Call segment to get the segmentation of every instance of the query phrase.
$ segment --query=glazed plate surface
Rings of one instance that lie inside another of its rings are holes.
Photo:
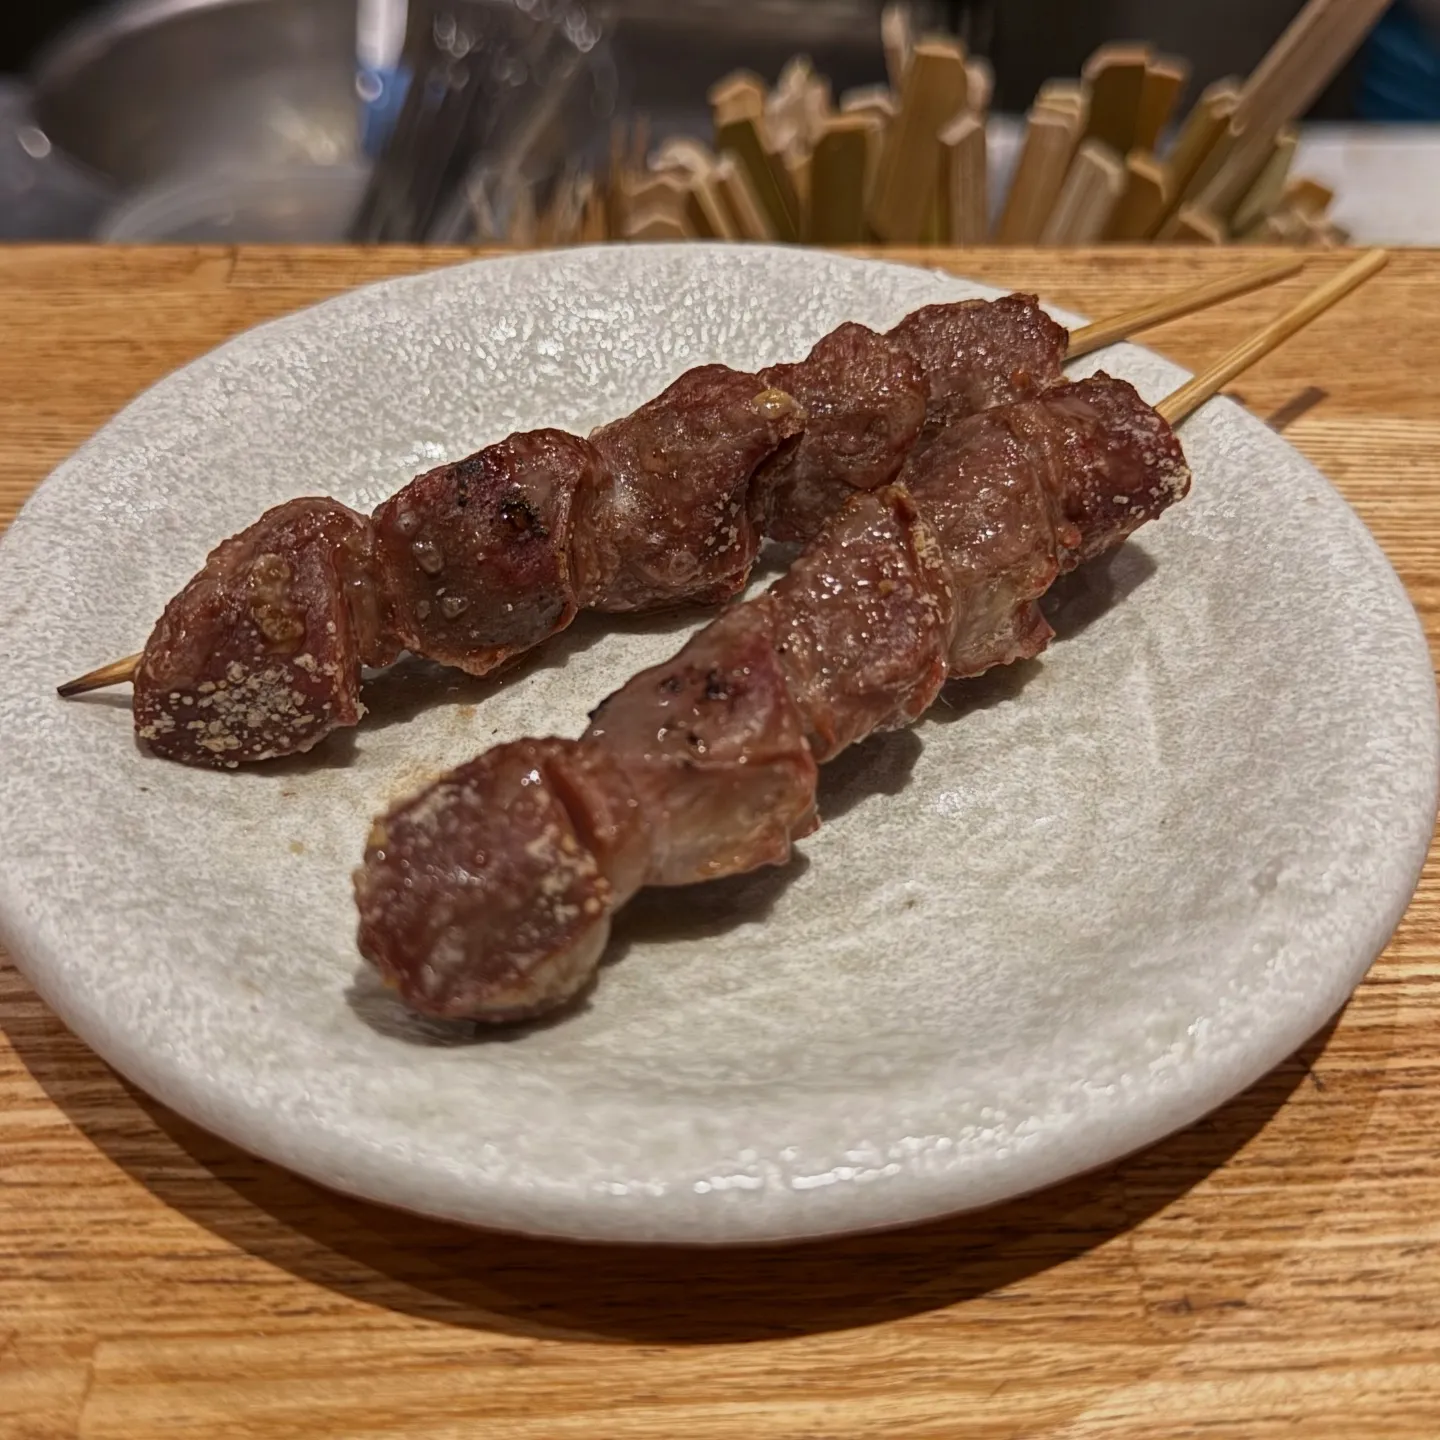
[[[477,263],[363,289],[241,336],[142,395],[44,483],[0,545],[0,937],[44,998],[95,1050],[157,1098],[243,1147],[343,1190],[473,1224],[600,1240],[724,1243],[819,1235],[899,1223],[992,1202],[1104,1163],[1195,1119],[1278,1063],[1334,1013],[1387,940],[1412,893],[1436,814],[1436,704],[1430,660],[1415,616],[1388,562],[1334,488],[1279,437],[1229,401],[1212,402],[1182,430],[1196,480],[1190,499],[1051,597],[1059,639],[1042,659],[951,687],[923,725],[852,750],[824,773],[821,828],[788,868],[679,892],[646,892],[622,919],[600,982],[583,1009],[552,1024],[496,1035],[412,1019],[359,962],[349,881],[374,811],[489,744],[527,734],[579,734],[587,710],[634,671],[669,654],[703,616],[580,623],[499,685],[405,664],[370,686],[371,719],[303,760],[229,774],[193,771],[146,757],[132,741],[127,689],[61,703],[56,681],[138,648],[163,605],[215,543],[284,498],[324,492],[367,509],[419,471],[523,428],[586,428],[626,412],[692,365],[718,360],[748,368],[795,357],[846,318],[884,327],[920,304],[995,292],[926,271],[795,250],[692,245],[598,248]],[[1154,401],[1184,377],[1153,353],[1123,345],[1077,364],[1126,376]]]

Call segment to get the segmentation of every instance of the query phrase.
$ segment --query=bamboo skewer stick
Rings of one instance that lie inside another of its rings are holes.
[[[1135,150],[1126,157],[1126,187],[1104,233],[1104,239],[1116,241],[1137,241],[1149,239],[1165,217],[1169,200],[1169,174],[1166,166],[1147,151]]]
[[[1297,333],[1383,267],[1389,257],[1384,250],[1376,249],[1365,254],[1313,291],[1303,300],[1160,402],[1155,409],[1172,425],[1178,425],[1243,371]]]
[[[1136,144],[1136,134],[1151,55],[1149,47],[1134,45],[1106,45],[1097,50],[1086,63],[1082,73],[1090,88],[1089,114],[1084,138],[1103,143],[1123,158]]]
[[[807,150],[803,152],[793,151],[783,156],[783,163],[796,199],[798,209],[797,218],[797,240],[805,242],[811,198],[813,151]]]
[[[1254,244],[1275,244],[1298,245],[1306,244],[1310,238],[1305,218],[1300,213],[1282,205],[1240,236],[1241,243]]]
[[[982,116],[989,110],[994,91],[995,77],[993,67],[984,57],[973,56],[966,59],[967,85],[967,105],[972,112]]]
[[[840,95],[839,107],[841,114],[872,114],[886,124],[893,120],[898,109],[894,94],[884,85],[859,86]]]
[[[1214,83],[1205,90],[1190,112],[1167,158],[1171,174],[1172,194],[1178,199],[1189,194],[1192,183],[1226,129],[1240,96],[1240,87],[1235,80],[1222,80]]]
[[[1260,130],[1242,131],[1233,118],[1191,186],[1190,201],[1220,218],[1230,218],[1249,192],[1258,183],[1273,153],[1276,137],[1275,132]]]
[[[1334,199],[1334,191],[1315,180],[1301,177],[1290,180],[1283,190],[1283,204],[1303,213],[1317,217],[1323,216]]]
[[[729,153],[745,176],[775,235],[782,240],[794,241],[799,238],[800,214],[798,200],[788,172],[778,154],[769,143],[763,117],[742,116],[716,127],[715,150],[721,154]]]
[[[1157,148],[1159,139],[1169,121],[1189,74],[1189,66],[1185,61],[1169,56],[1159,57],[1147,66],[1131,148],[1154,152]]]
[[[831,82],[824,77],[812,76],[806,91],[802,108],[803,122],[803,142],[811,151],[828,122],[835,114],[834,96]]]
[[[621,146],[601,192],[610,203],[606,234],[613,239],[654,228],[654,206],[640,199],[651,177],[679,171],[688,190],[682,207],[660,206],[660,214],[699,238],[767,238],[805,243],[975,243],[973,220],[985,174],[979,146],[994,77],[988,64],[942,36],[917,36],[906,4],[888,5],[884,27],[899,88],[874,84],[841,94],[837,112],[830,84],[804,55],[789,60],[772,89],[753,71],[732,71],[708,90],[717,147],[743,175],[720,184],[715,156],[696,140],[669,139],[644,161],[639,140]],[[1155,149],[1188,76],[1188,63],[1139,43],[1105,44],[1086,61],[1081,79],[1054,78],[1041,86],[1029,113],[1025,141],[992,233],[999,243],[1078,243],[1089,240],[1223,243],[1286,236],[1298,244],[1334,245],[1339,235],[1324,218],[1327,201],[1319,187],[1304,189],[1292,200],[1286,187],[1289,131],[1267,136],[1255,119],[1294,99],[1355,29],[1354,14],[1336,9],[1337,0],[1310,0],[1296,34],[1276,47],[1248,81],[1226,80],[1210,86],[1195,104],[1167,157]],[[541,214],[536,239],[596,239],[595,210],[564,193]],[[860,137],[835,121],[862,115],[878,125],[866,147],[863,223],[857,229],[844,188],[852,186]],[[815,185],[816,148],[823,146],[824,182]],[[635,121],[620,125],[621,139],[635,135]]]
[[[641,176],[627,186],[626,195],[627,209],[631,212],[657,208],[678,214],[682,210],[687,186],[686,178],[674,171],[664,173],[642,172]]]
[[[685,137],[674,137],[667,140],[652,153],[649,159],[649,170],[658,173],[668,170],[677,170],[692,174],[708,171],[714,165],[716,157],[709,147],[701,141]]]
[[[1304,262],[1286,260],[1273,262],[1239,276],[1207,283],[1077,329],[1071,334],[1066,360],[1078,358],[1144,329],[1230,299],[1296,273]],[[60,697],[67,698],[132,681],[144,653],[140,652],[97,668],[56,688]],[[1384,252],[1375,251],[1364,259],[1372,267],[1336,294],[1336,299],[1383,264]],[[1348,269],[1337,281],[1351,273]]]
[[[884,6],[881,17],[881,35],[886,68],[891,87],[898,93],[903,87],[915,47],[914,27],[909,5],[901,1]]]
[[[1253,184],[1240,201],[1231,218],[1230,228],[1237,234],[1245,233],[1276,209],[1284,193],[1289,172],[1298,144],[1298,134],[1292,127],[1281,133],[1274,142],[1271,153]]]
[[[988,225],[988,167],[984,116],[966,113],[940,132],[939,222],[942,241],[953,244],[970,245],[983,243]]]
[[[716,179],[717,166],[691,175],[686,208],[687,219],[698,234],[712,238],[731,241],[739,238],[732,215],[721,194]]]
[[[1328,250],[1343,247],[1351,243],[1352,236],[1347,229],[1321,217],[1305,216],[1308,230],[1307,242]]]
[[[1225,224],[1219,217],[1197,204],[1182,205],[1177,215],[1160,231],[1160,239],[1174,243],[1192,243],[1222,245],[1226,242],[1227,234]]]
[[[746,173],[731,155],[723,155],[712,172],[717,194],[728,212],[732,228],[739,239],[757,241],[774,241],[777,237]]]
[[[765,103],[764,114],[772,143],[781,151],[788,151],[806,137],[811,83],[815,78],[812,64],[807,56],[795,56],[785,65]]]
[[[1036,96],[1034,106],[1073,118],[1081,134],[1083,134],[1089,111],[1089,93],[1085,82],[1069,79],[1051,79],[1042,84]]]
[[[1038,240],[1070,163],[1080,129],[1080,117],[1037,104],[1030,112],[1023,149],[995,233],[997,242],[1021,244]]]
[[[967,77],[964,54],[958,45],[942,41],[925,41],[916,46],[907,69],[898,114],[889,127],[869,215],[871,227],[883,240],[902,243],[920,241],[934,201],[939,159],[939,131],[967,105]]]
[[[707,97],[716,126],[742,116],[758,118],[765,112],[766,88],[760,77],[748,71],[735,71],[710,86]]]
[[[885,86],[857,88],[841,96],[840,115],[845,118],[858,118],[868,120],[874,127],[867,145],[863,192],[865,212],[861,219],[861,239],[868,238],[868,212],[881,171],[881,161],[887,134],[898,112],[895,97]]]
[[[1023,145],[1002,203],[989,208],[985,123],[994,82],[993,69],[952,37],[916,34],[912,3],[885,5],[881,27],[892,83],[845,91],[836,107],[832,86],[803,54],[789,59],[772,88],[754,71],[733,70],[707,89],[715,150],[694,139],[672,137],[647,156],[645,116],[615,121],[608,174],[603,164],[588,176],[568,171],[527,198],[512,185],[488,222],[476,211],[481,236],[493,240],[553,244],[659,235],[811,243],[975,243],[980,212],[995,242],[1017,244],[1152,240],[1220,243],[1286,238],[1298,244],[1335,245],[1342,235],[1325,217],[1331,197],[1317,184],[1287,186],[1293,141],[1284,121],[1342,62],[1381,0],[1308,0],[1302,13],[1247,80],[1220,80],[1200,95],[1166,156],[1157,147],[1190,72],[1187,62],[1137,42],[1104,44],[1090,56],[1078,78],[1055,78],[1042,84],[1029,111]],[[862,117],[872,123],[864,132],[863,218],[851,214],[862,134],[846,122]],[[652,185],[661,176],[680,181],[679,200]]]
[[[681,217],[660,209],[644,209],[633,214],[625,239],[633,241],[659,240],[676,241],[696,238],[694,232]]]
[[[1310,0],[1251,74],[1244,87],[1233,118],[1238,129],[1268,137],[1304,112],[1359,44],[1389,4],[1389,0]]]
[[[1202,310],[1293,276],[1303,268],[1305,262],[1286,258],[1274,261],[1243,273],[1202,284],[1072,331],[1067,352],[1067,360],[1075,359],[1152,327]]]
[[[868,114],[843,114],[829,120],[812,153],[808,218],[805,238],[817,244],[855,244],[865,239],[865,212],[868,183],[880,139],[881,121]]]
[[[1081,143],[1040,238],[1042,244],[1088,244],[1099,238],[1123,193],[1126,182],[1126,169],[1120,155],[1099,139],[1087,139]]]
[[[1386,9],[1387,0],[1310,0],[1251,75],[1243,88],[1230,122],[1231,148],[1223,163],[1202,176],[1194,199],[1219,217],[1229,217],[1257,182],[1271,154],[1277,132],[1304,112]]]
[[[687,230],[699,238],[733,240],[740,238],[728,208],[721,197],[716,181],[719,160],[705,144],[692,139],[677,137],[666,141],[650,156],[649,169],[658,178],[668,177],[680,183],[679,209]]]
[[[70,698],[99,689],[132,681],[144,653],[140,652],[108,664],[57,687],[58,696]]]

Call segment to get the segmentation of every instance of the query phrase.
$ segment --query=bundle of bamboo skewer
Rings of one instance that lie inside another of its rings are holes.
[[[500,238],[516,243],[705,238],[829,244],[1078,244],[1122,242],[1338,244],[1349,237],[1326,217],[1334,194],[1320,182],[1291,175],[1298,140],[1294,125],[1384,11],[1387,0],[1312,0],[1247,79],[1209,85],[1180,124],[1170,125],[1189,67],[1142,44],[1108,44],[1091,56],[1078,80],[1054,80],[1042,87],[1025,119],[1009,191],[993,198],[987,137],[993,73],[951,36],[915,36],[904,4],[891,4],[882,15],[882,37],[889,83],[835,95],[803,55],[787,64],[773,88],[748,71],[730,74],[709,90],[712,142],[673,137],[650,151],[643,119],[616,127],[605,174],[569,172],[540,211],[523,191]]]

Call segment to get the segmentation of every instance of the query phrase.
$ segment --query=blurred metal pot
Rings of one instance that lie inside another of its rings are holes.
[[[355,88],[357,0],[123,0],[69,30],[42,57],[33,76],[36,119],[57,147],[127,188],[216,165],[254,170],[269,165],[335,164],[358,156],[358,99]],[[661,121],[673,108],[707,121],[703,98],[707,85],[726,70],[742,64],[772,75],[797,48],[808,51],[839,88],[879,78],[878,0],[611,0],[606,7],[619,23],[625,67],[631,78],[629,101]],[[927,19],[945,7],[929,0],[921,8]]]
[[[355,87],[356,0],[127,0],[72,28],[42,56],[33,75],[35,119],[58,148],[129,189],[171,174],[201,172],[212,167],[258,169],[299,165],[341,165],[359,158],[358,103]]]

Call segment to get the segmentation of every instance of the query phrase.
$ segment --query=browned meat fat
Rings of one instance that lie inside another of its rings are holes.
[[[388,664],[398,652],[388,605],[375,578],[372,531],[367,519],[330,499],[299,499],[277,507],[212,551],[203,568],[169,604],[151,635],[135,677],[134,712],[137,736],[159,755],[192,764],[228,767],[310,749],[334,728],[354,725],[364,712],[359,700],[360,666]]]
[[[1174,433],[1128,383],[1104,375],[1056,386],[1032,401],[987,411],[949,428],[907,464],[900,477],[935,532],[962,601],[950,657],[951,675],[964,676],[1040,653],[1053,634],[1036,603],[1062,571],[1113,546],[1187,492],[1190,473]]]
[[[711,364],[686,373],[657,398],[590,436],[607,466],[602,483],[578,506],[573,555],[581,604],[604,611],[630,611],[683,602],[710,604],[724,601],[743,587],[760,545],[762,519],[751,493],[751,480],[760,465],[800,436],[806,416],[794,399],[750,374]]]
[[[1188,494],[1192,477],[1179,440],[1170,425],[1144,400],[1130,383],[1100,372],[1084,381],[1061,383],[1045,394],[1042,407],[1053,425],[1049,447],[1050,464],[1040,469],[1062,515],[1080,529],[1079,548],[1062,560],[1066,570],[1109,549]]]
[[[766,463],[759,483],[766,533],[780,541],[809,541],[855,490],[873,490],[894,480],[925,419],[927,388],[921,368],[907,350],[862,325],[847,322],[818,342],[803,362],[772,367],[759,373],[762,382],[793,395],[808,416],[799,444]]]
[[[569,556],[577,512],[600,481],[600,457],[587,441],[558,430],[549,429],[514,435],[463,460],[437,468],[413,480],[375,512],[378,554],[384,579],[394,600],[398,631],[406,649],[478,676],[569,625],[578,609]]]
[[[939,547],[907,493],[899,487],[853,498],[767,594],[778,656],[789,688],[806,720],[808,742],[819,764],[870,733],[911,723],[930,706],[946,677],[946,657],[956,618],[949,571]]]
[[[772,646],[770,609],[763,598],[730,610],[694,637],[674,659],[637,675],[596,709],[583,743],[604,751],[624,771],[652,839],[646,883],[673,885],[717,878],[788,858],[792,838],[812,828],[817,765],[805,739],[805,726]]]

